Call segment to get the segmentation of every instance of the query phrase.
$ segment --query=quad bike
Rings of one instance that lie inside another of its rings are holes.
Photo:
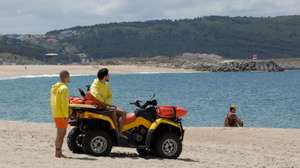
[[[159,106],[153,94],[152,98],[144,103],[138,99],[136,102],[130,103],[136,106],[136,110],[132,113],[127,113],[126,119],[121,133],[127,137],[126,139],[118,134],[116,127],[111,117],[111,113],[113,109],[99,109],[92,105],[84,104],[84,100],[81,101],[77,98],[70,100],[70,110],[69,125],[74,126],[68,135],[68,148],[74,153],[82,153],[97,156],[106,156],[110,154],[113,146],[137,148],[136,149],[140,156],[152,155],[164,158],[177,159],[182,151],[182,143],[184,135],[184,131],[181,120],[187,113],[187,110],[181,107],[171,106]],[[83,90],[81,93],[84,96]]]

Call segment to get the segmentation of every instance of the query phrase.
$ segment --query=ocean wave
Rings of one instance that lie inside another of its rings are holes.
[[[0,80],[9,80],[22,79],[39,78],[49,78],[58,77],[58,74],[42,74],[40,75],[20,75],[14,76],[0,77]],[[182,72],[153,72],[150,71],[146,72],[128,72],[124,73],[120,72],[116,73],[112,73],[112,74],[121,75],[138,74],[142,74],[140,75],[147,74],[168,74],[185,73],[206,73],[204,72],[193,72],[195,71],[188,72],[190,71]],[[84,76],[93,76],[95,75],[87,74],[73,74],[75,75],[71,75],[71,77]]]
[[[207,72],[199,71],[190,71],[176,72],[177,71],[171,72],[173,71],[169,72],[168,71],[164,72],[165,71],[159,72],[145,71],[143,72],[135,72],[119,73],[112,73],[115,74],[122,74],[126,75],[129,74],[183,74],[198,73],[205,73]]]
[[[4,77],[0,77],[0,80],[10,80],[21,79],[25,79],[30,78],[28,79],[35,78],[49,78],[58,77],[58,74],[43,74],[41,75],[24,75],[12,76]],[[90,74],[74,74],[76,75],[71,75],[72,77],[77,76],[90,76]]]

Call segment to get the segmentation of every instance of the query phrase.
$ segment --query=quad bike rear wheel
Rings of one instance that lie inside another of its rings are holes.
[[[182,142],[176,134],[172,133],[166,133],[156,139],[155,146],[155,153],[160,157],[165,158],[174,159],[178,158],[182,151]]]
[[[69,133],[67,137],[67,144],[70,150],[74,153],[83,153],[82,146],[84,135],[80,130],[78,127],[76,127],[72,129]]]
[[[112,147],[112,141],[110,135],[103,131],[98,131],[96,132],[91,132],[86,134],[83,141],[83,151],[88,154],[95,156],[106,156],[110,154]]]

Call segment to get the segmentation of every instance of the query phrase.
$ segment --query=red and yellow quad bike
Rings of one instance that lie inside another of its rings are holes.
[[[159,157],[176,159],[181,154],[182,148],[182,143],[184,135],[184,131],[181,120],[187,113],[187,110],[181,107],[169,106],[158,106],[155,99],[151,98],[142,105],[140,100],[133,103],[137,108],[133,113],[127,113],[126,119],[121,133],[127,137],[119,136],[115,125],[111,117],[112,109],[97,109],[95,106],[82,104],[70,104],[70,115],[69,124],[74,127],[68,135],[68,146],[71,151],[75,153],[83,153],[98,156],[105,156],[109,155],[113,146],[136,148],[138,153],[141,155],[155,155]]]

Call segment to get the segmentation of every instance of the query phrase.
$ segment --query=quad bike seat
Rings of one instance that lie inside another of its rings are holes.
[[[135,113],[127,113],[126,116],[126,120],[125,118],[124,124],[128,124],[134,122],[136,120],[136,116]]]
[[[110,110],[100,109],[93,105],[83,104],[70,104],[69,107],[74,110],[75,110],[80,113],[89,112],[97,114],[103,114],[101,115],[111,116],[112,111]]]

